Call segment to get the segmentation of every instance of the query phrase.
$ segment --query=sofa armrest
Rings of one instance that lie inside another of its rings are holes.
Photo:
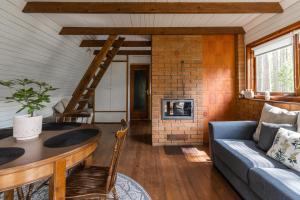
[[[209,122],[209,124],[210,138],[214,140],[215,139],[243,139],[247,140],[252,139],[252,137],[257,127],[258,123],[255,121],[225,121],[223,122]]]
[[[213,147],[215,138],[216,139],[238,139],[251,140],[256,129],[258,124],[256,121],[225,121],[221,122],[209,122],[209,135],[210,153],[213,161],[214,159],[214,147]]]

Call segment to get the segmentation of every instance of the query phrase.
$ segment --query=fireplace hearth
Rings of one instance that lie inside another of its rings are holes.
[[[192,99],[162,99],[162,119],[165,120],[192,120],[194,117],[194,100]]]

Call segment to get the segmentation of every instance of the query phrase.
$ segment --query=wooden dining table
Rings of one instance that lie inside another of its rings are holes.
[[[12,200],[14,195],[14,189],[21,186],[32,183],[49,178],[50,178],[49,185],[49,199],[60,200],[65,199],[66,183],[66,171],[76,165],[83,162],[87,165],[91,165],[93,153],[97,147],[101,133],[99,129],[92,125],[88,126],[80,127],[69,130],[47,131],[43,131],[38,138],[28,141],[17,141],[12,137],[10,137],[0,140],[0,148],[9,147],[15,147],[22,148],[26,151],[22,156],[10,162],[0,165],[0,192],[4,192],[5,200]],[[92,128],[98,130],[98,134],[79,144],[66,147],[53,148],[45,147],[44,142],[48,139],[72,130],[82,129],[84,128]]]

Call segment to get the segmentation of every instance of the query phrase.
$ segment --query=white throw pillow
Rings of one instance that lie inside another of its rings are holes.
[[[276,107],[270,105],[265,103],[263,108],[260,120],[257,128],[253,136],[253,139],[258,142],[261,129],[262,123],[262,122],[280,124],[285,124],[296,125],[298,116],[298,112],[296,111],[288,111],[288,110]]]
[[[276,160],[282,163],[288,167],[300,172],[300,133],[281,128],[280,128],[277,133],[272,146],[267,153],[267,155]]]
[[[69,102],[69,99],[65,98],[64,97],[61,101],[64,107],[65,108],[66,108]]]
[[[63,113],[65,109],[65,108],[62,102],[60,101],[54,106],[54,110],[59,113]]]

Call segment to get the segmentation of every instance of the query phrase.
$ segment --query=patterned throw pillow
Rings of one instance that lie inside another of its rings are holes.
[[[300,133],[292,131],[282,128],[280,128],[277,133],[276,135],[272,146],[267,153],[267,155],[276,160],[282,163],[288,167],[300,172]]]

